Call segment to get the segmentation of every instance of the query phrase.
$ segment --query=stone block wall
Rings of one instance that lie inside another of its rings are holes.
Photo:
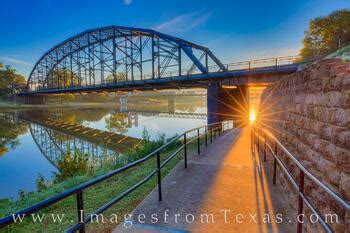
[[[266,128],[276,136],[286,147],[313,175],[346,200],[350,202],[350,62],[344,62],[339,59],[328,59],[309,65],[304,70],[297,72],[265,89],[261,99],[261,104],[257,124]],[[310,179],[306,179],[305,188],[307,196],[321,215],[336,213],[339,218],[339,224],[330,224],[334,232],[350,232],[350,213],[319,188]],[[288,200],[296,211],[298,200],[296,191],[279,169],[277,183],[283,187]],[[299,170],[286,156],[279,152],[283,161],[289,169],[296,180],[298,180]],[[319,224],[312,224],[309,220],[305,226],[307,232],[323,232]],[[272,164],[272,155],[268,154],[268,161]],[[304,207],[306,214],[311,214],[307,207]]]

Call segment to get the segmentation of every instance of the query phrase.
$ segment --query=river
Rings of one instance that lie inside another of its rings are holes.
[[[97,167],[107,163],[115,162],[116,158],[124,154],[130,147],[139,144],[146,132],[153,141],[162,135],[170,137],[196,127],[207,123],[206,96],[200,96],[196,98],[190,97],[191,101],[181,101],[170,109],[166,104],[145,103],[135,104],[131,106],[115,104],[101,104],[83,107],[63,108],[18,109],[0,113],[0,198],[9,198],[14,200],[18,198],[19,192],[35,192],[37,188],[36,182],[40,173],[46,181],[52,180],[55,173],[59,175],[60,171],[58,164],[62,157],[77,152],[85,154],[92,165]]]

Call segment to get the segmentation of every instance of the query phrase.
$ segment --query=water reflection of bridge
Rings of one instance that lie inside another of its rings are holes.
[[[101,165],[106,162],[118,157],[118,154],[123,154],[129,149],[140,143],[141,139],[135,138],[112,132],[91,128],[82,124],[74,123],[66,121],[58,120],[60,117],[53,112],[46,110],[40,111],[28,111],[20,112],[17,116],[22,121],[28,123],[32,137],[39,149],[52,165],[58,168],[58,164],[66,155],[73,155],[77,153],[84,155],[91,165]],[[140,115],[145,116],[150,116],[189,119],[206,119],[206,114],[201,113],[154,111],[129,111],[116,114],[125,114],[124,120],[126,121],[125,127],[130,128],[139,124],[138,120]],[[64,115],[61,114],[61,119],[64,119]]]
[[[25,111],[15,115],[22,121],[29,125],[31,136],[41,152],[48,160],[52,165],[58,168],[59,162],[66,156],[79,154],[84,156],[90,166],[100,166],[112,160],[118,159],[119,155],[124,153],[129,149],[140,143],[141,139],[134,138],[119,134],[91,128],[80,124],[61,121],[62,120],[46,119],[36,117],[38,111]]]
[[[202,113],[184,112],[170,112],[152,111],[133,111],[131,110],[127,112],[132,115],[154,116],[161,117],[175,118],[186,119],[198,119],[205,120],[207,119],[207,115],[206,113]]]
[[[59,161],[69,154],[74,154],[78,151],[85,155],[86,153],[88,156],[88,160],[94,161],[98,158],[103,154],[108,154],[106,148],[97,145],[86,141],[76,137],[57,131],[48,128],[38,124],[32,123],[30,125],[30,132],[32,136],[34,141],[43,155],[44,155],[51,164],[57,168]]]
[[[59,125],[58,121],[47,121],[44,123],[30,123],[30,132],[36,144],[42,153],[49,161],[53,165],[57,167],[60,160],[65,156],[79,154],[83,155],[90,165],[95,166],[100,166],[108,162],[115,161],[120,153],[126,152],[130,148],[136,145],[140,140],[135,138],[119,135],[100,130],[93,129],[76,124],[71,124]],[[104,142],[101,140],[107,140]]]
[[[180,112],[176,112],[148,111],[137,111],[129,110],[125,113],[127,113],[127,127],[131,128],[132,126],[136,126],[136,128],[139,124],[139,117],[140,115],[148,117],[156,116],[157,117],[173,118],[186,119],[207,120],[207,114],[203,113]]]
[[[140,139],[135,138],[115,133],[109,132],[102,130],[92,128],[79,124],[49,119],[51,120],[46,120],[42,122],[42,125],[51,128],[70,134],[94,143],[102,143],[109,148],[118,152],[124,152],[131,147],[139,143]]]

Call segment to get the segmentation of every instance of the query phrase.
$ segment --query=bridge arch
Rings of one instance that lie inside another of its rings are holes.
[[[35,65],[28,78],[27,88],[30,92],[42,89],[57,89],[59,90],[85,86],[106,85],[119,82],[135,81],[193,74],[207,74],[209,67],[215,67],[216,71],[226,71],[225,67],[215,55],[207,48],[185,40],[158,32],[154,30],[119,26],[109,26],[85,31],[68,39],[57,45],[45,53],[38,61]]]

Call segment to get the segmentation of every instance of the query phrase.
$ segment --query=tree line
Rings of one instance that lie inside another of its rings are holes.
[[[2,63],[0,63],[0,98],[7,97],[19,92],[20,92],[25,89],[26,85],[26,81],[23,75],[17,73],[16,70],[7,65],[6,66]]]
[[[350,44],[350,9],[344,9],[340,10],[337,10],[326,16],[318,17],[314,19],[309,21],[309,30],[304,32],[303,47],[300,52],[301,60],[306,61],[311,60],[320,59],[332,53],[341,48]]]

